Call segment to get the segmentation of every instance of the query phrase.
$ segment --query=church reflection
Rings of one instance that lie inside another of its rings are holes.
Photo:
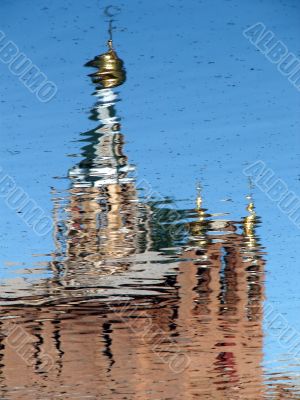
[[[121,122],[118,116],[116,107],[119,100],[118,92],[113,89],[125,82],[125,71],[122,60],[118,58],[110,39],[108,52],[85,64],[89,67],[95,67],[97,71],[90,75],[95,87],[94,96],[98,99],[89,117],[98,123],[98,127],[82,134],[82,160],[68,172],[68,176],[71,183],[67,206],[62,207],[59,195],[54,200],[55,242],[56,248],[51,266],[55,278],[51,283],[52,287],[55,281],[64,286],[96,286],[100,277],[127,271],[132,264],[144,263],[151,259],[159,258],[158,249],[161,245],[155,238],[159,232],[164,238],[164,243],[172,242],[170,229],[164,229],[163,222],[167,224],[168,208],[158,209],[156,201],[143,201],[139,199],[135,176],[135,167],[129,163],[124,151],[125,138],[121,131]],[[148,219],[151,214],[151,223]]]
[[[153,399],[164,398],[193,399],[265,399],[266,388],[262,366],[263,356],[263,314],[265,261],[257,230],[261,221],[257,214],[252,196],[248,196],[245,214],[239,221],[223,219],[203,208],[204,196],[199,186],[195,209],[174,211],[172,202],[141,198],[135,178],[135,168],[129,162],[124,150],[125,140],[117,114],[118,94],[115,88],[126,82],[124,66],[109,40],[107,53],[89,62],[87,66],[97,68],[91,77],[95,87],[96,102],[90,117],[99,124],[95,129],[82,134],[82,160],[68,172],[70,188],[66,199],[54,192],[55,248],[50,266],[53,276],[33,285],[28,296],[1,306],[0,336],[0,397],[12,399],[53,398]],[[12,330],[12,323],[28,335],[29,340],[11,345],[6,338]],[[176,354],[184,356],[189,362],[179,371],[176,367]],[[53,366],[49,370],[43,362],[46,354]],[[292,396],[292,388],[285,386],[284,391]],[[283,388],[272,388],[279,395]]]
[[[98,100],[91,112],[91,119],[101,123],[91,131],[82,134],[83,138],[82,159],[79,164],[73,167],[68,174],[71,184],[66,216],[62,224],[60,219],[56,217],[56,254],[62,257],[62,263],[51,263],[55,272],[63,273],[66,282],[71,275],[76,280],[76,272],[87,266],[90,272],[94,271],[102,274],[125,270],[128,266],[127,258],[135,253],[139,239],[139,218],[140,211],[137,205],[137,195],[134,182],[134,178],[130,176],[134,171],[134,167],[129,164],[123,150],[124,136],[121,132],[121,126],[116,110],[119,95],[111,89],[125,82],[125,72],[123,64],[112,47],[113,42],[109,41],[109,51],[91,61],[86,65],[96,67],[97,71],[91,75],[96,88],[94,95]]]

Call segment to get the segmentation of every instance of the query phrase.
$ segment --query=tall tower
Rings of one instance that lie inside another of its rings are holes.
[[[124,136],[121,132],[121,124],[117,114],[116,105],[119,100],[118,95],[114,88],[124,83],[126,77],[123,62],[117,55],[110,40],[108,44],[108,51],[85,65],[98,69],[90,75],[95,87],[94,96],[98,99],[91,112],[91,119],[97,122],[98,126],[91,130],[82,134],[84,146],[81,151],[82,160],[68,171],[70,185],[68,203],[64,209],[66,215],[63,224],[59,217],[55,229],[56,256],[52,266],[56,274],[64,279],[64,284],[77,281],[78,286],[82,281],[85,271],[96,272],[101,275],[114,273],[126,269],[131,261],[127,260],[138,250],[138,216],[140,208],[137,201],[137,193],[134,180],[134,167],[129,164],[123,149],[124,143]]]
[[[252,198],[248,198],[247,215],[239,221],[221,220],[210,214],[203,207],[202,195],[199,192],[195,212],[198,217],[190,225],[190,240],[183,258],[189,260],[181,263],[178,276],[179,290],[179,300],[177,326],[177,335],[192,344],[194,351],[189,354],[191,360],[190,365],[183,373],[181,381],[186,390],[185,398],[192,399],[200,378],[202,383],[202,396],[222,400],[226,398],[235,399],[244,398],[255,400],[263,397],[264,387],[262,376],[263,333],[264,265],[261,248],[256,232],[259,221]]]

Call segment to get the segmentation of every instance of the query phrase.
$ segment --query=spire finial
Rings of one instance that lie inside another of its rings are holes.
[[[112,39],[109,39],[107,42],[107,44],[109,48],[109,50],[113,50],[113,43]]]
[[[114,17],[121,12],[121,8],[117,6],[108,5],[104,10],[104,14],[109,18],[109,25],[108,32],[111,43],[112,46],[113,32],[113,28],[114,30],[113,24],[114,20],[113,17]],[[110,47],[110,50],[112,50],[112,47]]]
[[[256,215],[254,202],[253,197],[252,190],[254,187],[253,182],[251,177],[249,177],[248,180],[249,193],[246,197],[247,201],[248,199],[248,204],[246,208],[249,213],[253,216],[255,216]]]
[[[201,211],[202,201],[202,194],[201,196],[202,187],[199,181],[198,180],[196,187],[197,193],[197,197],[196,202],[198,212],[200,209]]]

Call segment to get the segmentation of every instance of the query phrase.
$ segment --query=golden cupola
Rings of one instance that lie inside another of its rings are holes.
[[[257,225],[258,219],[257,214],[256,216],[255,206],[253,200],[251,196],[247,196],[248,202],[246,209],[248,211],[249,215],[244,218],[243,221],[243,233],[245,240],[246,245],[249,250],[254,249],[255,249],[257,245],[257,241],[255,231]]]
[[[199,183],[197,186],[197,193],[195,213],[197,216],[195,220],[189,223],[189,231],[192,239],[197,245],[201,247],[207,245],[208,241],[208,237],[207,233],[209,230],[210,225],[210,221],[206,218],[210,216],[206,212],[206,211],[202,206],[203,201],[201,193],[201,187]]]
[[[126,79],[126,73],[123,62],[118,56],[116,52],[113,47],[113,43],[111,39],[107,41],[108,47],[108,51],[105,53],[98,56],[92,61],[88,63],[87,62],[87,66],[92,66],[98,68],[96,72],[91,75],[95,82],[100,84],[104,88],[112,88],[120,85],[124,83]]]

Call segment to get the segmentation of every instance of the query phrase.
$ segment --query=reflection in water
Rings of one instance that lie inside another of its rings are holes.
[[[116,106],[119,94],[111,89],[125,82],[125,71],[122,62],[112,48],[112,43],[110,39],[108,52],[96,58],[86,65],[98,68],[91,76],[96,88],[94,95],[99,99],[91,112],[91,119],[101,122],[96,128],[83,134],[82,161],[68,172],[71,184],[67,206],[62,208],[57,197],[55,200],[56,205],[55,230],[56,245],[55,260],[50,264],[55,274],[48,287],[51,291],[55,285],[55,299],[60,291],[65,296],[65,288],[69,288],[67,296],[89,296],[114,294],[114,288],[119,284],[123,289],[116,294],[123,295],[127,293],[132,295],[143,290],[150,294],[151,284],[158,285],[156,274],[162,279],[168,266],[164,264],[154,275],[152,263],[158,263],[161,257],[157,250],[162,243],[153,238],[158,234],[158,221],[161,227],[165,222],[167,229],[162,228],[164,239],[170,239],[172,244],[171,232],[168,228],[168,223],[166,210],[158,210],[155,202],[143,202],[139,200],[134,175],[135,168],[129,164],[123,148],[125,141],[124,136],[121,132],[121,124],[117,114]],[[66,215],[59,216],[61,208]],[[119,274],[111,278],[106,277],[114,274]],[[159,222],[155,216],[159,214]],[[141,288],[141,279],[144,283]]]
[[[135,181],[134,167],[129,163],[123,148],[125,141],[116,109],[119,94],[112,89],[125,81],[124,66],[109,43],[109,52],[87,64],[99,68],[92,76],[98,100],[90,117],[100,123],[96,128],[82,135],[82,160],[69,171],[70,188],[67,197],[54,192],[55,250],[49,266],[53,276],[22,286],[20,290],[10,287],[1,302],[0,375],[1,399],[171,399],[269,399],[296,398],[295,389],[287,383],[265,383],[262,366],[263,342],[264,259],[256,229],[260,223],[252,197],[248,197],[247,214],[239,221],[225,220],[203,208],[200,187],[195,210],[175,210],[170,200],[158,201],[141,197]]]

